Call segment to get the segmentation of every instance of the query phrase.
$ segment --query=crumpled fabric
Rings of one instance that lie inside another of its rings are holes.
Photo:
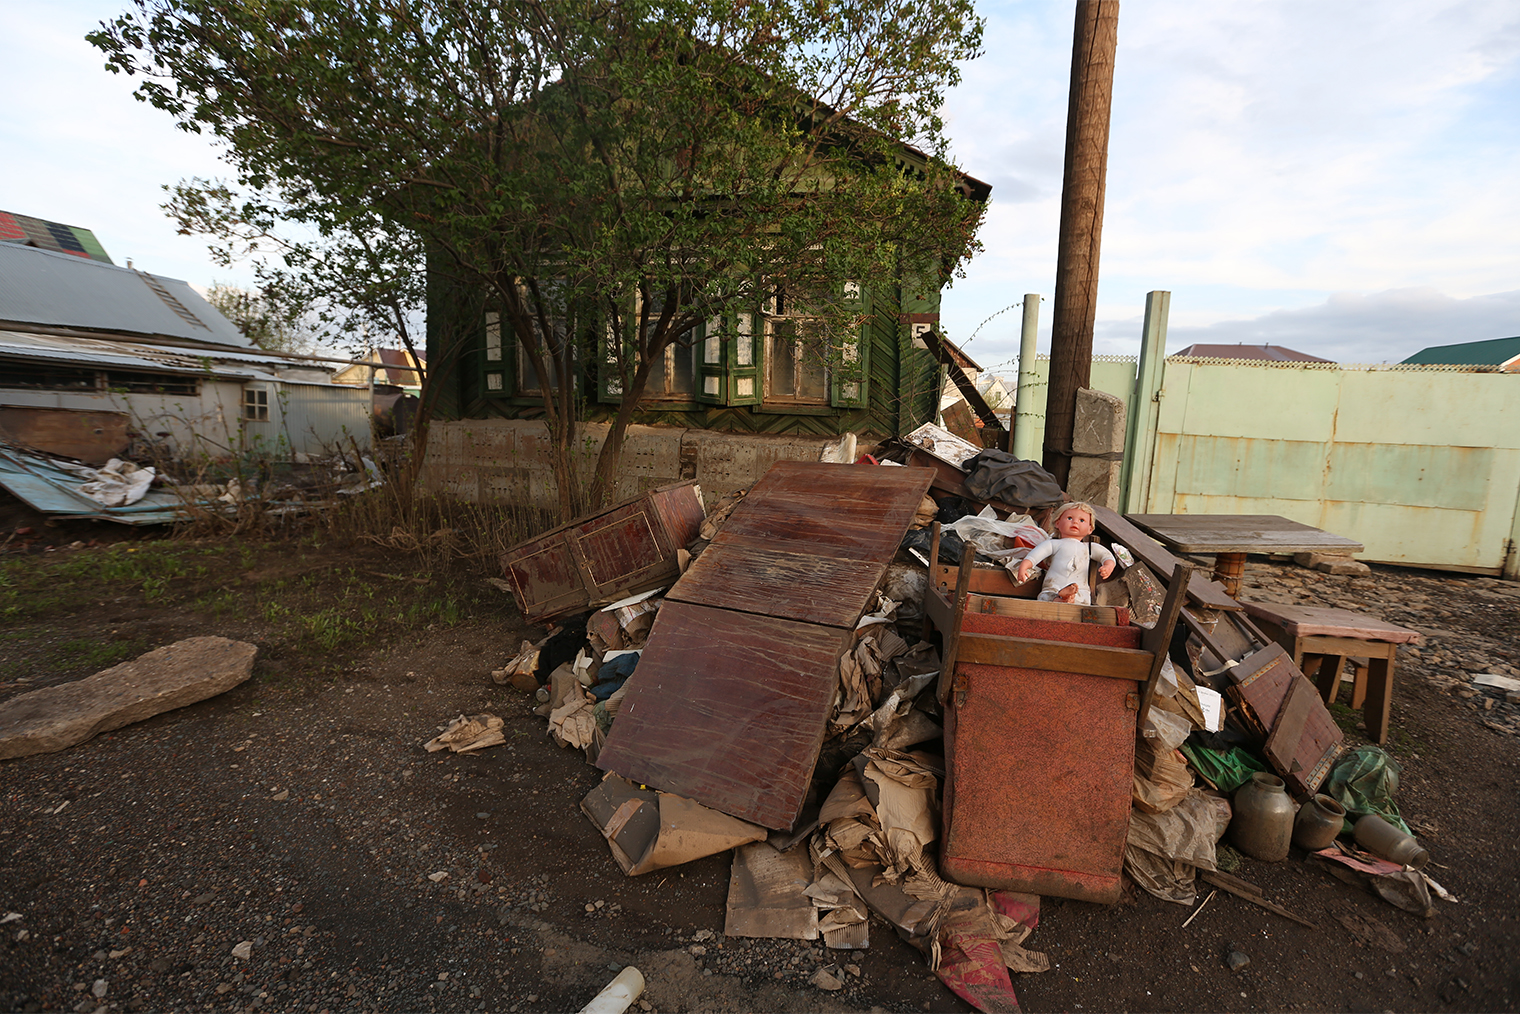
[[[1055,477],[1036,462],[1020,459],[1011,453],[995,449],[985,449],[963,464],[969,474],[964,481],[967,491],[979,501],[996,500],[1024,508],[1044,508],[1057,506],[1067,499]]]
[[[141,467],[131,462],[112,457],[103,468],[97,469],[81,468],[74,470],[89,480],[80,486],[80,491],[105,507],[125,506],[137,502],[146,494],[156,475],[154,467]]]

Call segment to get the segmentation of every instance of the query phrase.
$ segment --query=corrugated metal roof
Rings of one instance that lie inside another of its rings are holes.
[[[277,379],[274,375],[256,368],[256,364],[276,361],[270,357],[231,352],[202,356],[133,342],[48,335],[0,330],[0,356],[96,367],[115,367],[163,373],[206,375],[244,379]]]
[[[251,341],[184,281],[160,277],[80,257],[8,242],[0,242],[0,321],[62,328],[158,336],[249,349]]]
[[[1281,346],[1269,344],[1250,344],[1197,344],[1191,345],[1172,354],[1181,357],[1245,360],[1259,362],[1314,362],[1325,363],[1331,361]]]
[[[1520,355],[1520,336],[1430,347],[1421,350],[1402,362],[1406,364],[1502,365]]]

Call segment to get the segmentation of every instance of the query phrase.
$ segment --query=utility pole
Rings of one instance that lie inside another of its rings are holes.
[[[1051,358],[1046,410],[1043,464],[1064,487],[1069,477],[1077,390],[1089,386],[1098,278],[1112,90],[1116,48],[1119,0],[1077,0],[1076,7],[1056,280],[1053,305]]]

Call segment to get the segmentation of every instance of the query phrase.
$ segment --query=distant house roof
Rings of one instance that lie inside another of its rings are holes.
[[[1235,344],[1193,344],[1171,355],[1182,357],[1282,362],[1332,362],[1327,360],[1281,346],[1266,344],[1257,345]]]
[[[1402,361],[1406,364],[1477,365],[1504,366],[1520,360],[1520,336],[1428,347]]]
[[[83,228],[48,221],[0,210],[0,242],[18,244],[95,260],[108,264],[113,263],[91,231]]]
[[[184,281],[162,277],[65,252],[57,252],[11,242],[0,242],[0,328],[25,331],[43,329],[171,340],[178,343],[249,348],[253,343]]]

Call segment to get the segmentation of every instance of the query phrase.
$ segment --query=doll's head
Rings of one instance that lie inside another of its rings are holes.
[[[1062,506],[1056,515],[1052,528],[1054,535],[1059,538],[1083,539],[1092,534],[1095,527],[1094,515],[1091,506],[1083,502],[1072,502]]]

